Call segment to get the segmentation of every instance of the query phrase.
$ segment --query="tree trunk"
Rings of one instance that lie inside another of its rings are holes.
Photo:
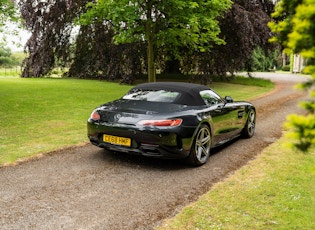
[[[146,27],[146,36],[148,44],[147,50],[148,62],[148,82],[156,82],[156,72],[155,68],[154,51],[154,23],[152,19],[152,14],[153,6],[151,1],[148,1],[147,4],[147,9],[148,9],[146,14],[147,18]]]
[[[149,34],[148,37],[148,51],[147,49],[148,55],[148,82],[156,82],[156,74],[155,67],[154,52],[153,43],[152,34]]]

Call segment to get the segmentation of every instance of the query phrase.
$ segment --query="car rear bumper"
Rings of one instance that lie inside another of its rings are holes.
[[[175,132],[171,132],[167,130],[151,131],[153,130],[139,130],[130,128],[114,127],[106,127],[91,123],[88,123],[88,138],[92,144],[105,149],[112,151],[122,152],[131,154],[140,155],[159,158],[176,159],[184,158],[188,156],[190,151],[191,142],[192,137],[183,137],[179,135]],[[103,137],[104,133],[105,134],[113,135],[119,137],[130,138],[131,142],[130,146],[126,146],[120,145],[104,142]],[[184,132],[187,134],[188,132]],[[192,136],[192,132],[190,136]]]
[[[91,143],[99,147],[106,149],[110,151],[114,151],[131,154],[134,155],[141,155],[145,156],[158,158],[173,159],[180,159],[188,157],[190,151],[186,151],[182,149],[176,149],[168,147],[165,147],[157,145],[153,145],[143,144],[138,147],[140,148],[134,148],[115,145],[107,143],[97,143],[93,141],[91,141]]]

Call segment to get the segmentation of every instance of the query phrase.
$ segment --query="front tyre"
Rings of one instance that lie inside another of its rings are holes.
[[[245,138],[250,138],[254,135],[256,123],[256,113],[254,109],[251,109],[248,114],[247,122],[246,123],[243,130],[243,133],[242,133]]]
[[[194,166],[198,166],[202,165],[206,163],[210,155],[211,143],[212,143],[210,130],[208,126],[203,124],[199,129],[195,138],[192,146],[190,152],[189,159],[190,163],[194,165]]]

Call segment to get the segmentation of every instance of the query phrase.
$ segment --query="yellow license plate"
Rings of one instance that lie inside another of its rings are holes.
[[[103,137],[103,141],[109,143],[119,145],[126,146],[130,147],[131,145],[131,139],[129,138],[120,137],[116,136],[108,135],[104,134]]]

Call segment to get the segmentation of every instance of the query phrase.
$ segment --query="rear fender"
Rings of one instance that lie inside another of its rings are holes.
[[[213,128],[210,122],[208,121],[210,120],[203,120],[205,121],[201,121],[195,130],[192,138],[191,139],[190,148],[192,147],[193,143],[195,140],[197,133],[201,126],[202,125],[204,124],[208,126],[210,130],[211,134],[211,136],[212,138],[214,134],[213,132]]]
[[[249,113],[249,112],[252,108],[255,112],[256,114],[256,108],[253,106],[246,106],[246,118],[245,123],[247,121]]]

